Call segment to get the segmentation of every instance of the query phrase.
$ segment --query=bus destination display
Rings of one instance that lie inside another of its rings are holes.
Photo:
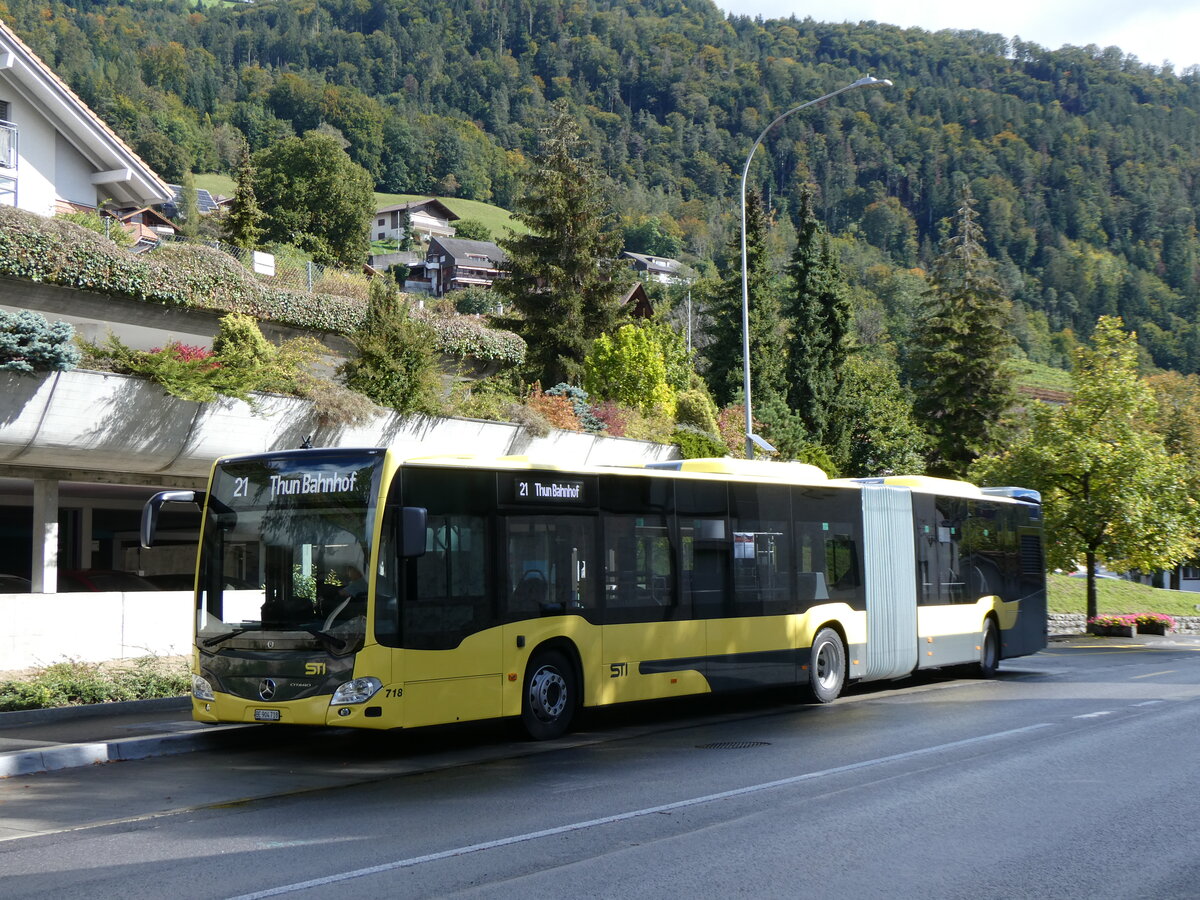
[[[529,478],[519,477],[514,479],[513,499],[517,502],[582,504],[587,502],[584,490],[584,480]]]

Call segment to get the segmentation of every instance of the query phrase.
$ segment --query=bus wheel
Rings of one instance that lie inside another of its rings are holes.
[[[822,628],[817,634],[812,644],[808,672],[808,691],[817,702],[828,703],[836,699],[844,687],[846,667],[846,650],[838,634],[833,628]]]
[[[577,704],[574,670],[564,655],[556,651],[547,651],[534,657],[527,668],[522,703],[522,719],[524,727],[534,740],[545,740],[559,737],[568,730]]]
[[[980,645],[980,659],[977,670],[979,677],[992,677],[997,674],[1000,662],[1000,643],[998,630],[993,619],[987,618],[985,622]]]

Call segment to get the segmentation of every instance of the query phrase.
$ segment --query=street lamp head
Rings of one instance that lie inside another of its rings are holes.
[[[866,75],[853,83],[850,87],[854,88],[865,87],[888,87],[893,86],[893,82],[888,79],[878,79],[870,75]]]
[[[801,110],[823,102],[848,91],[859,88],[892,87],[892,81],[867,75],[854,82],[815,99],[791,108],[780,114],[765,127],[751,146],[743,170],[741,182],[741,231],[743,388],[745,419],[746,457],[753,459],[756,446],[767,451],[774,450],[753,432],[753,424],[751,402],[750,344],[749,337],[749,288],[746,231],[746,188],[751,161],[755,151],[769,130],[785,118]]]

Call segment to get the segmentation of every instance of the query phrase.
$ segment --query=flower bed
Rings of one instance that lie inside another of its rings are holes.
[[[1140,613],[1142,614],[1098,615],[1087,620],[1087,632],[1093,634],[1111,636],[1132,636],[1136,634],[1149,634],[1164,635],[1174,630],[1176,623],[1172,616],[1156,613]]]

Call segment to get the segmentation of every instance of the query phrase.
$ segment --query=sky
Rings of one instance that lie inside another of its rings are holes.
[[[1102,48],[1114,45],[1148,65],[1158,66],[1168,59],[1177,71],[1200,62],[1200,0],[1016,0],[978,5],[960,0],[922,0],[916,3],[887,3],[882,0],[839,0],[835,2],[808,0],[716,0],[718,6],[730,13],[771,18],[794,16],[829,22],[873,20],[905,27],[919,27],[931,31],[949,28],[997,33],[1056,49],[1065,44],[1080,46],[1095,44]]]

